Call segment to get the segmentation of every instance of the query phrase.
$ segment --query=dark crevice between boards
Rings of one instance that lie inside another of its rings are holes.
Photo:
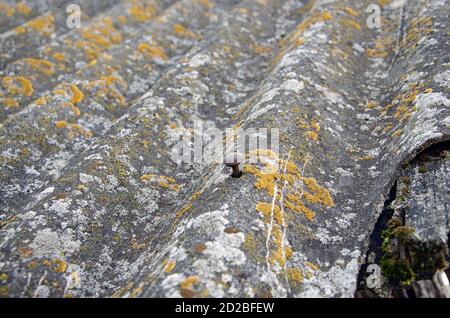
[[[431,146],[418,154],[414,159],[402,166],[401,174],[395,182],[386,200],[381,214],[372,232],[365,260],[360,269],[355,297],[362,298],[387,297],[392,298],[407,298],[450,297],[450,289],[448,285],[450,240],[448,203],[450,194],[448,185],[450,178],[450,142],[446,141]]]

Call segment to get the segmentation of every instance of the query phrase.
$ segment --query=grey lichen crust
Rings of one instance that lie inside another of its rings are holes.
[[[373,1],[328,0],[305,2],[290,0],[199,0],[165,1],[137,0],[121,1],[101,16],[90,19],[82,29],[56,35],[47,48],[27,52],[5,66],[0,82],[0,296],[47,297],[351,297],[355,291],[360,262],[390,187],[400,174],[401,166],[429,145],[450,139],[448,18],[448,0],[377,1],[382,8],[381,29],[368,28],[366,10]],[[244,129],[263,127],[280,129],[280,154],[262,150],[266,162],[244,165],[242,178],[229,178],[229,168],[215,163],[177,164],[170,160],[175,138],[191,130],[194,120],[202,120],[206,128],[240,127]],[[280,169],[274,172],[270,164],[279,161]]]

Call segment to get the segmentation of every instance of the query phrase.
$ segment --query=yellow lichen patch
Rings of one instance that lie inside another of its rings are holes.
[[[2,83],[3,86],[7,91],[10,95],[16,95],[20,94],[28,97],[32,95],[33,93],[33,87],[31,81],[24,77],[18,76],[8,76],[3,78]]]
[[[65,261],[57,259],[53,261],[53,270],[56,272],[61,273],[65,273],[67,269],[68,265]]]
[[[402,40],[401,44],[403,47],[408,46],[413,47],[411,48],[416,48],[423,37],[432,33],[433,31],[432,26],[433,28],[433,18],[431,17],[422,16],[413,19],[409,25],[406,31],[406,36]]]
[[[176,265],[176,261],[172,260],[166,260],[164,268],[164,272],[167,273],[168,273],[172,272]]]
[[[126,82],[118,76],[110,75],[105,76],[101,76],[100,79],[94,80],[83,87],[92,93],[90,94],[94,96],[98,99],[107,100],[108,104],[112,106],[111,97],[117,105],[121,107],[126,107],[126,99],[118,89],[126,90],[127,86]]]
[[[113,20],[109,17],[105,17],[91,26],[81,29],[80,32],[84,40],[80,40],[75,43],[75,46],[80,49],[83,49],[89,61],[92,61],[96,59],[106,50],[113,46],[113,45],[121,43],[122,39],[122,35],[114,26]]]
[[[65,102],[60,105],[63,107],[69,107],[73,113],[77,116],[80,116],[81,114],[81,113],[80,109],[70,102]]]
[[[66,58],[64,54],[62,53],[57,52],[52,55],[55,60],[59,62],[65,62],[66,60]]]
[[[71,139],[76,135],[82,135],[87,138],[91,138],[93,133],[83,128],[79,125],[74,123],[70,123],[70,125],[67,121],[63,120],[61,121],[56,121],[55,123],[55,127],[59,129],[70,128],[70,130],[68,134],[69,139]]]
[[[311,269],[315,271],[316,271],[320,268],[318,266],[310,262],[305,262],[305,265]]]
[[[87,187],[83,184],[81,184],[77,186],[76,189],[83,192],[87,190]]]
[[[153,59],[169,60],[168,59],[168,57],[164,51],[163,47],[150,45],[146,43],[140,43],[138,46],[138,51],[144,55],[151,57]]]
[[[269,46],[259,44],[255,43],[252,44],[252,49],[253,49],[255,53],[263,55],[268,54],[272,52],[272,48]]]
[[[378,4],[381,6],[385,6],[389,4],[389,2],[390,4],[392,0],[378,0]]]
[[[358,17],[359,15],[359,13],[350,7],[347,7],[344,9],[345,13],[346,13],[351,16],[354,17]]]
[[[321,22],[330,21],[333,17],[330,12],[318,12],[303,20],[301,23],[297,25],[296,30],[289,35],[282,39],[278,42],[278,46],[283,48],[287,46],[296,46],[303,45],[304,41],[302,37],[305,31],[315,24]],[[286,49],[282,49],[274,60],[272,64],[277,64],[286,53]]]
[[[118,16],[117,19],[119,23],[119,24],[124,25],[127,23],[127,17],[122,15],[120,16]]]
[[[201,39],[201,36],[188,29],[184,26],[180,24],[175,24],[173,27],[174,32],[179,36],[185,38],[197,39],[197,40]]]
[[[27,5],[23,2],[19,2],[16,6],[16,8],[17,12],[18,12],[24,16],[28,16],[32,11],[32,9]]]
[[[299,118],[297,121],[297,126],[302,129],[306,130],[310,130],[305,133],[306,137],[310,139],[311,140],[316,141],[319,137],[319,133],[321,129],[320,123],[319,122],[314,120],[309,123],[308,122],[307,120],[303,118]]]
[[[5,282],[7,281],[9,277],[8,274],[4,273],[0,273],[0,280],[1,282]]]
[[[24,62],[28,64],[31,69],[38,72],[48,76],[50,76],[54,74],[54,65],[52,62],[45,60],[41,59],[27,58],[23,60],[25,61]]]
[[[139,22],[145,22],[149,20],[154,17],[157,11],[156,7],[152,5],[143,6],[136,1],[134,5],[128,9],[128,13],[133,17],[133,19]]]
[[[15,108],[19,107],[19,103],[15,100],[12,98],[6,98],[2,99],[2,100],[4,104],[7,108]]]
[[[320,13],[317,13],[306,19],[301,23],[297,26],[297,30],[301,31],[302,33],[310,27],[315,24],[319,22],[323,22],[328,21],[332,19],[332,16],[330,12],[324,12]]]
[[[47,14],[42,16],[41,16],[34,19],[26,23],[22,26],[20,26],[15,29],[16,33],[20,34],[26,32],[27,30],[31,30],[35,32],[44,36],[49,37],[55,32],[55,19],[53,15],[51,14]]]
[[[172,190],[174,191],[178,191],[180,189],[180,185],[176,184],[176,180],[170,177],[164,176],[159,176],[152,174],[146,174],[140,177],[141,181],[149,181],[154,183],[152,184],[156,184],[159,187]]]
[[[295,213],[303,215],[309,220],[313,220],[315,215],[313,211],[305,205],[315,205],[319,204],[326,207],[332,207],[334,204],[329,191],[318,185],[317,181],[311,178],[303,177],[301,169],[293,162],[284,159],[280,159],[278,155],[270,150],[264,150],[258,149],[249,153],[249,159],[253,159],[257,158],[260,164],[264,164],[262,168],[258,168],[254,165],[248,164],[244,166],[244,172],[251,174],[257,177],[255,184],[256,189],[265,191],[270,198],[267,202],[257,202],[256,209],[262,216],[264,221],[268,226],[272,247],[269,260],[271,264],[278,264],[282,267],[284,267],[288,258],[293,254],[292,249],[286,245],[284,237],[284,231],[288,226],[286,217],[286,213],[290,211]],[[315,125],[317,130],[321,129]]]
[[[371,155],[367,155],[365,156],[356,158],[356,160],[361,161],[365,161],[372,160],[375,158]]]
[[[42,106],[46,104],[47,102],[47,100],[45,96],[41,97],[34,101],[33,103],[39,106]]]
[[[306,134],[306,136],[310,139],[314,141],[316,141],[318,138],[319,137],[317,133],[313,131],[308,131]]]
[[[398,129],[400,130],[396,130],[394,133],[393,132],[391,136],[393,137],[397,137],[401,136],[402,132],[402,129]]]
[[[259,203],[256,204],[256,210],[262,214],[264,218],[267,222],[270,221],[272,214],[274,220],[278,225],[282,225],[282,221],[281,210],[279,206],[275,204],[259,202]]]
[[[314,204],[320,204],[324,206],[330,207],[334,205],[334,203],[330,194],[329,191],[319,185],[315,179],[309,178],[303,178],[303,181],[310,192],[304,191],[304,194],[305,198],[309,203]]]
[[[74,123],[70,124],[71,131],[75,132],[69,134],[69,139],[74,137],[75,134],[84,136],[84,137],[88,138],[92,138],[93,135],[92,132],[86,129],[85,129],[79,125]]]
[[[59,129],[62,129],[68,127],[68,125],[69,125],[67,121],[58,121],[56,122],[55,123],[55,127]]]
[[[375,58],[376,57],[384,58],[384,57],[388,56],[389,53],[385,51],[377,51],[376,49],[368,48],[366,51],[367,56]]]
[[[389,109],[395,106],[397,107],[394,113],[394,117],[401,122],[406,120],[416,111],[416,107],[414,104],[417,97],[421,92],[423,93],[430,92],[430,89],[424,89],[424,85],[422,84],[411,83],[407,92],[399,94],[393,99],[391,104],[386,107],[383,111],[382,115],[386,115]]]
[[[84,99],[84,95],[80,89],[74,84],[73,83],[70,87],[72,94],[71,102],[74,104],[76,104],[80,102]]]
[[[342,19],[341,22],[344,26],[350,27],[356,29],[356,30],[360,30],[361,29],[361,25],[355,21],[351,19]]]
[[[2,2],[0,2],[0,12],[4,12],[4,13],[7,17],[11,17],[13,16],[15,12],[15,8],[12,6],[6,4]]]
[[[287,274],[290,284],[294,287],[302,283],[303,279],[303,274],[301,270],[296,268],[291,268],[287,270]]]
[[[376,107],[376,103],[373,101],[367,101],[366,106],[367,109],[372,109]]]
[[[196,276],[188,276],[184,281],[180,283],[180,292],[182,297],[187,298],[192,298],[195,294],[195,292],[191,288],[199,282],[199,278]]]
[[[315,132],[319,133],[321,129],[321,127],[319,123],[320,122],[314,121],[312,121],[310,125],[311,127]]]
[[[196,0],[197,2],[203,6],[208,8],[212,8],[214,6],[213,3],[210,2],[210,0]]]
[[[185,204],[177,213],[177,218],[181,218],[184,214],[192,208],[192,203],[188,202],[190,203]]]
[[[373,47],[369,48],[366,49],[366,55],[373,58],[384,58],[388,56],[390,52],[394,50],[395,46],[395,44],[394,46],[396,40],[395,38],[391,36],[386,36],[388,37],[381,37],[376,39],[375,44]]]

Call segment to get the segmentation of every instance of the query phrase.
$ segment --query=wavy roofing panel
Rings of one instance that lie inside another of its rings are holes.
[[[23,51],[19,60],[7,62],[1,79],[0,102],[0,197],[1,207],[0,248],[1,296],[47,296],[234,297],[351,297],[355,293],[359,267],[390,188],[400,174],[401,167],[429,145],[449,139],[448,62],[448,1],[379,1],[382,28],[370,28],[368,8],[373,1],[222,0],[142,1],[121,1],[106,12],[98,12],[78,30],[54,36],[50,43],[37,51]],[[204,160],[189,164],[173,162],[173,150],[181,136],[190,136],[196,122],[201,122],[204,130],[221,131],[230,126],[250,132],[254,129],[279,129],[279,152],[262,149],[247,155],[259,154],[260,161],[242,164],[243,176],[231,179],[229,169],[217,160]]]

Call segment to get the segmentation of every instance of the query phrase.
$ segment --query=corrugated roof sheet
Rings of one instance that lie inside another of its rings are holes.
[[[0,1],[0,122],[0,296],[85,297],[89,296],[192,297],[260,297],[353,296],[360,263],[389,189],[400,173],[400,168],[428,145],[449,139],[448,0],[375,1],[381,9],[381,28],[371,28],[371,1],[225,0],[140,0],[118,1],[78,1],[84,13],[80,29],[70,30],[66,24],[68,1],[60,1],[60,7],[50,6],[50,1],[23,1],[20,9],[15,1]],[[261,162],[244,164],[242,178],[230,178],[229,168],[212,160],[185,164],[172,161],[173,149],[180,137],[189,133],[200,120],[204,130],[231,127],[246,129],[279,128],[280,148],[278,153],[260,149]]]

